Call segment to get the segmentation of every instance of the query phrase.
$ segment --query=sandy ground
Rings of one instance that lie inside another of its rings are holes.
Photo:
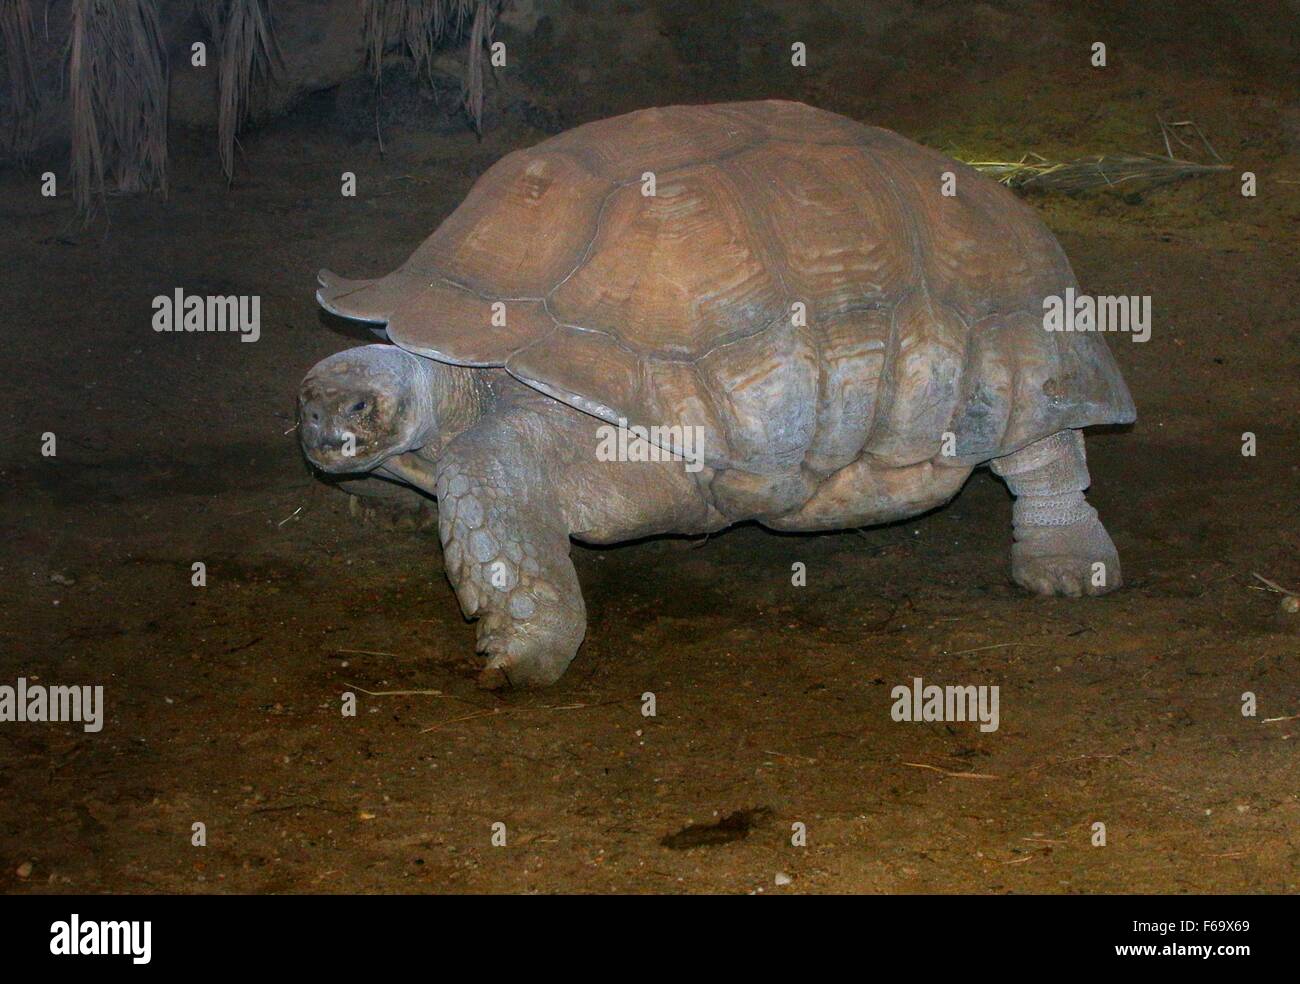
[[[632,19],[622,66],[574,66],[562,37],[536,46],[526,72],[503,88],[484,138],[418,120],[436,107],[392,83],[381,159],[364,86],[323,95],[247,137],[241,181],[227,191],[204,140],[176,133],[171,197],[111,203],[109,227],[70,227],[67,204],[38,198],[33,174],[0,174],[0,292],[12,402],[0,425],[0,476],[6,489],[0,552],[0,681],[104,684],[108,722],[96,736],[69,725],[0,725],[0,890],[11,892],[803,891],[814,892],[1294,892],[1300,889],[1300,624],[1251,573],[1300,589],[1297,265],[1300,120],[1267,51],[1245,70],[1221,24],[1198,24],[1203,36],[1225,38],[1194,79],[1163,41],[1098,82],[1079,70],[1036,75],[1037,53],[990,67],[987,45],[945,46],[920,31],[855,63],[841,23],[820,28],[842,58],[806,76],[759,71],[767,22],[749,18],[753,46],[719,50],[684,4],[662,3],[654,16],[667,35]],[[365,276],[394,267],[501,154],[580,121],[648,104],[770,95],[805,99],[938,145],[998,154],[1152,148],[1155,113],[1195,115],[1227,159],[1261,174],[1261,197],[1242,199],[1236,173],[1143,195],[1037,200],[1090,292],[1152,295],[1156,319],[1149,343],[1111,342],[1140,408],[1135,427],[1090,435],[1091,496],[1122,552],[1127,588],[1095,601],[1031,598],[1008,580],[1010,496],[982,470],[947,509],[894,526],[822,536],[781,536],[746,526],[701,542],[669,539],[575,553],[592,623],[581,654],[556,688],[497,696],[474,689],[473,627],[460,617],[434,533],[358,522],[343,495],[312,478],[297,452],[292,398],[307,367],[365,335],[317,312],[311,297],[317,267]],[[150,300],[179,286],[192,293],[261,295],[262,340],[153,333]],[[891,688],[913,679],[1001,687],[1001,728],[891,721]],[[358,198],[339,197],[340,171],[358,173]],[[355,719],[339,713],[345,691],[360,697]],[[39,455],[44,432],[58,436],[57,458]],[[436,690],[439,695],[368,696],[361,691]],[[207,564],[207,587],[190,586],[193,562]],[[791,586],[793,563],[807,564],[807,587]],[[207,847],[191,846],[193,823],[206,824]],[[656,694],[657,716],[641,715],[644,692]],[[1257,435],[1258,454],[1241,455],[1245,431]],[[791,845],[793,824],[806,825],[807,846]],[[1257,695],[1258,714],[1242,716],[1244,693]],[[932,69],[897,62],[905,49]],[[1145,131],[1148,147],[1117,143]]]

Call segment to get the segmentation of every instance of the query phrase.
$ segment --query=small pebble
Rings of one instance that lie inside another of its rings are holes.
[[[791,876],[784,872],[776,872],[774,881],[777,886],[783,886],[791,884],[792,880]]]
[[[18,878],[23,879],[29,878],[33,871],[33,863],[29,861],[25,861],[16,868],[16,874]]]
[[[1280,607],[1283,612],[1289,614],[1295,614],[1300,611],[1300,598],[1292,595],[1285,595],[1280,603]]]

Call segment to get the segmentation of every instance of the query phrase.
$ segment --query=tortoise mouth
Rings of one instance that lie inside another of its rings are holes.
[[[318,469],[333,474],[369,471],[400,449],[389,422],[386,402],[379,393],[359,389],[341,390],[331,387],[318,387],[309,379],[300,393],[298,408],[299,439],[305,456]]]

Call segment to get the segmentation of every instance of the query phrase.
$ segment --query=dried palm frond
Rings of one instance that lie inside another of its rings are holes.
[[[67,59],[72,125],[71,173],[74,201],[79,211],[89,219],[96,196],[102,199],[110,192],[127,193],[166,188],[167,62],[159,25],[156,0],[73,0]]]
[[[434,55],[439,45],[445,40],[458,38],[462,36],[471,8],[484,5],[490,0],[392,0],[399,6],[399,41],[411,58],[415,73],[431,78]]]
[[[219,61],[218,145],[222,168],[229,182],[233,181],[237,135],[248,119],[254,86],[266,84],[281,59],[272,28],[268,0],[202,0],[198,6],[199,13],[217,49]]]
[[[464,98],[465,105],[476,132],[481,134],[484,97],[484,75],[483,60],[485,47],[490,43],[495,24],[494,4],[489,0],[479,0],[475,14],[469,42],[468,65],[468,75]]]
[[[3,53],[9,79],[11,123],[0,136],[0,142],[7,151],[23,159],[30,150],[38,100],[36,76],[33,58],[35,39],[30,0],[0,0],[0,49]]]
[[[414,74],[432,80],[434,59],[437,51],[444,43],[461,39],[468,30],[469,44],[464,101],[465,107],[476,129],[481,131],[484,91],[484,50],[491,40],[501,0],[363,0],[364,38],[368,67],[378,85],[381,77],[383,54],[392,45],[409,57]]]
[[[387,46],[389,32],[388,19],[388,0],[363,0],[363,45],[366,57],[366,65],[378,85],[381,76],[383,56]]]

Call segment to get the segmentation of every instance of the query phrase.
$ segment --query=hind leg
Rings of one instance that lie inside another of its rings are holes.
[[[1012,575],[1017,584],[1039,594],[1077,596],[1103,594],[1121,586],[1119,558],[1114,544],[1083,493],[1090,486],[1081,431],[1062,431],[990,463],[993,472],[1003,478],[1016,498],[1013,511],[1014,543],[1012,550]]]

